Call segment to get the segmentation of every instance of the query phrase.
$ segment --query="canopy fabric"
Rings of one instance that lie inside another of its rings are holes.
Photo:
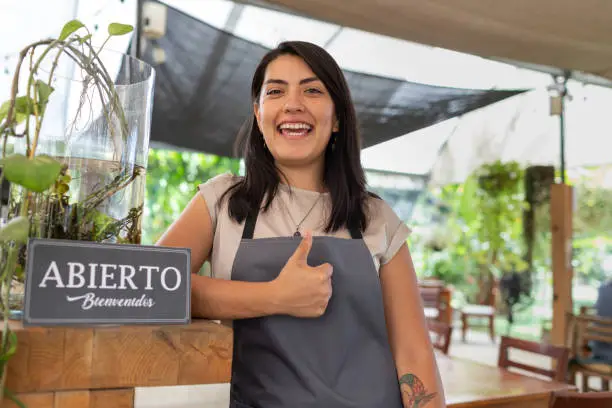
[[[365,150],[362,155],[363,165],[368,168],[399,172],[411,171],[429,174],[429,184],[440,185],[464,181],[478,166],[495,160],[508,161],[517,161],[522,165],[560,165],[560,124],[558,116],[550,116],[548,94],[545,89],[538,89],[508,99],[455,119],[446,121]],[[566,168],[570,170],[583,166],[594,166],[612,163],[612,157],[609,153],[612,148],[612,118],[609,114],[609,104],[612,99],[612,89],[574,84],[569,89],[571,97],[566,106],[565,158]]]
[[[216,28],[172,7],[167,7],[166,30],[161,38],[151,40],[140,57],[155,66],[157,71],[151,140],[180,148],[196,150],[224,156],[233,156],[236,135],[246,119],[251,116],[250,81],[258,62],[269,49]],[[353,97],[362,133],[363,147],[368,147],[480,108],[523,92],[522,90],[482,90],[439,87],[344,70]],[[163,62],[156,58],[160,53],[164,55]]]
[[[255,0],[209,0],[205,2],[189,0],[166,0],[168,4],[199,20],[254,44],[269,48],[286,39],[296,39],[314,42],[328,50],[344,70],[386,78],[441,87],[489,90],[494,89],[535,89],[525,93],[364,149],[361,156],[364,167],[373,170],[423,175],[437,183],[459,179],[481,163],[511,157],[516,158],[523,164],[559,164],[559,118],[549,116],[546,88],[553,81],[550,75],[493,60],[433,46],[421,44],[271,9],[272,5]],[[136,0],[55,0],[51,2],[36,0],[0,0],[0,7],[5,18],[0,30],[0,101],[7,98],[16,54],[27,42],[57,34],[65,22],[72,18],[79,18],[90,27],[99,26],[99,30],[94,32],[94,41],[100,45],[105,39],[105,26],[111,21],[136,24]],[[567,103],[566,168],[612,162],[612,156],[604,154],[611,149],[609,133],[609,108],[612,104],[612,88],[585,85],[571,79],[567,84],[573,98]],[[579,24],[578,29],[587,30],[597,27],[597,19],[610,17],[608,2],[599,2],[601,13],[584,24],[580,17],[593,10],[592,1],[567,5],[567,1],[560,1],[549,7],[551,15],[542,14],[535,30],[553,28],[553,15],[572,13],[577,19],[566,24],[558,38],[563,38],[572,31],[564,29]],[[543,0],[524,6],[524,1],[494,4],[504,10],[518,3],[514,15],[526,22],[540,4],[551,4],[550,0]],[[129,36],[114,39],[107,43],[107,48],[125,52]],[[344,10],[346,15],[352,15],[366,1],[354,0]],[[412,6],[416,13],[429,5],[441,4],[440,0],[432,0]],[[347,4],[346,0],[322,3],[321,10]],[[546,54],[538,41],[530,43],[541,55]],[[513,130],[511,117],[518,115],[519,130]],[[517,113],[517,107],[525,100],[529,108]],[[464,0],[446,2],[451,6],[464,4]],[[483,35],[478,41],[489,41],[493,36]],[[151,43],[146,39],[143,43],[146,53]],[[299,5],[312,4],[310,0],[300,0]],[[421,29],[426,33],[435,30],[429,26]],[[388,5],[388,0],[371,3]],[[152,146],[162,146],[162,142],[155,142]],[[398,1],[399,5],[415,3]],[[396,17],[385,15],[390,21]],[[417,29],[413,26],[404,29]]]
[[[430,176],[432,184],[443,184],[461,182],[477,167],[496,159],[503,161],[517,161],[523,165],[552,165],[559,168],[561,159],[559,117],[549,115],[548,95],[545,90],[535,90],[486,108],[479,117],[469,114],[463,117],[449,137],[432,167]],[[564,157],[566,168],[572,170],[582,166],[594,166],[610,164],[612,159],[609,153],[612,148],[612,118],[609,113],[610,89],[590,89],[574,87],[572,91],[572,100],[567,102],[565,125],[565,149]]]
[[[209,0],[210,7],[204,8],[189,0],[167,0],[169,4],[211,25],[233,33],[237,36],[269,48],[285,39],[301,39],[314,42],[327,49],[344,69],[424,84],[475,89],[535,89],[529,95],[523,94],[455,118],[429,126],[363,150],[362,161],[367,169],[431,176],[431,182],[442,183],[457,180],[474,170],[481,163],[514,158],[523,165],[538,164],[552,164],[559,167],[559,119],[549,115],[549,102],[546,89],[552,82],[551,75],[484,58],[371,33],[276,10],[255,7],[264,3],[249,1],[253,5],[246,5],[224,0]],[[612,156],[604,157],[608,142],[609,125],[606,110],[612,103],[612,88],[584,84],[571,79],[568,83],[570,98],[567,103],[566,168],[612,163]],[[520,131],[513,130],[511,118],[519,114]],[[526,100],[527,108],[517,114],[516,107]],[[478,132],[479,137],[473,140],[464,136]],[[493,140],[485,150],[482,146],[489,139]],[[503,139],[511,139],[512,143],[500,144]]]
[[[284,7],[307,16],[347,27],[355,28],[419,43],[491,58],[497,58],[584,72],[612,79],[612,1],[586,0],[579,2],[572,0],[519,0],[490,2],[479,0],[333,0],[268,0],[263,2]]]

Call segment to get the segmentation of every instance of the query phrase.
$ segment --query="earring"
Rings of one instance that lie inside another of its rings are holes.
[[[335,149],[336,140],[337,138],[336,133],[333,133],[332,136],[333,139],[332,140],[331,150],[334,151]]]

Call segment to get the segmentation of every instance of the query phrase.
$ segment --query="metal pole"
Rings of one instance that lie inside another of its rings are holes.
[[[567,81],[571,75],[569,71],[565,71],[563,78],[562,88],[561,95],[561,111],[559,114],[559,148],[560,152],[561,178],[561,184],[565,184],[565,99],[567,95]]]
[[[137,0],[136,28],[135,31],[134,46],[132,50],[132,54],[135,58],[140,59],[141,55],[141,40],[142,34],[143,12],[143,6],[144,0]]]
[[[561,182],[563,184],[565,184],[565,92],[561,97],[561,110],[559,115],[560,133],[560,160]]]

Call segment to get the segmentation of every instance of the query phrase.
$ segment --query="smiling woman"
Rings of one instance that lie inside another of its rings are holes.
[[[245,176],[220,175],[200,185],[200,191],[157,244],[191,248],[192,270],[197,272],[206,259],[211,263],[212,277],[192,276],[192,311],[195,316],[232,321],[234,336],[230,408],[279,407],[393,408],[444,407],[444,399],[432,348],[426,328],[415,275],[406,240],[410,230],[383,200],[367,192],[360,160],[360,140],[354,107],[344,75],[332,57],[318,46],[303,42],[284,42],[264,56],[254,74],[251,91],[253,114],[240,137],[245,165]]]
[[[302,58],[291,55],[282,55],[268,65],[259,99],[253,104],[258,126],[262,131],[266,146],[281,169],[286,168],[285,172],[297,165],[316,165],[322,175],[324,167],[324,151],[332,134],[338,131],[338,121],[335,115],[334,102],[322,81],[318,79]],[[314,187],[323,190],[323,185]]]
[[[251,90],[254,109],[253,123],[247,123],[238,139],[243,151],[246,169],[244,183],[240,183],[228,190],[230,215],[238,222],[243,222],[251,208],[258,207],[263,201],[265,210],[269,209],[279,184],[295,187],[310,191],[325,192],[331,196],[331,207],[325,231],[330,232],[347,225],[349,216],[362,228],[367,226],[366,208],[369,196],[365,190],[365,178],[360,159],[361,147],[355,111],[348,86],[342,71],[330,55],[318,46],[305,42],[284,42],[265,55],[254,73]],[[282,128],[286,127],[306,127],[310,130],[304,135]]]

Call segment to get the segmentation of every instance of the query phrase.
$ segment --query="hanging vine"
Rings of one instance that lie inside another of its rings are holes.
[[[483,258],[480,263],[480,293],[478,301],[482,303],[489,303],[491,298],[495,280],[499,278],[504,271],[524,268],[524,263],[521,258],[520,237],[521,214],[523,207],[523,198],[521,194],[523,171],[517,162],[506,162],[497,161],[482,166],[474,172],[478,186],[476,195],[479,221],[478,238],[481,243]]]

